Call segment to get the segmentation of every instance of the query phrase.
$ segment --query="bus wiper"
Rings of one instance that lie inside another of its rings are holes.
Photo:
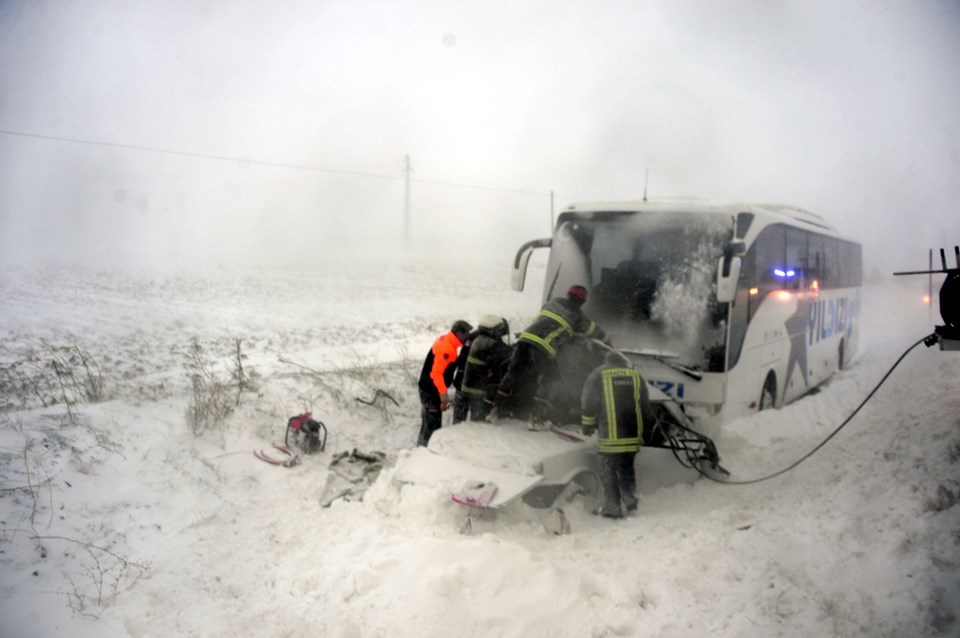
[[[682,365],[669,360],[669,358],[676,358],[678,355],[648,350],[641,350],[621,349],[621,352],[652,358],[662,363],[668,367],[679,372],[684,375],[697,381],[701,381],[703,377],[701,373]]]
[[[667,360],[661,357],[654,357],[655,359],[686,376],[698,381],[701,381],[703,377],[702,374],[684,366]]]
[[[553,298],[553,293],[557,280],[562,269],[563,264],[560,264],[558,267],[552,282],[550,284],[546,298],[548,300]]]

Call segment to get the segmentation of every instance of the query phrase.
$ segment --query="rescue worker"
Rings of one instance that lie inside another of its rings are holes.
[[[503,405],[505,410],[521,418],[530,417],[532,424],[540,424],[546,407],[544,399],[537,396],[539,388],[556,373],[557,350],[576,333],[610,343],[603,329],[585,315],[581,309],[587,298],[587,291],[582,285],[574,285],[569,288],[565,297],[558,297],[548,301],[542,308],[532,324],[520,334],[512,357],[498,394],[497,413]]]
[[[456,424],[467,420],[470,406],[470,397],[462,391],[462,385],[466,368],[467,361],[472,343],[479,333],[479,330],[472,330],[461,348],[455,366],[454,376],[452,384],[456,391],[453,402],[453,417],[452,422]]]
[[[450,404],[448,392],[448,387],[452,380],[459,349],[467,339],[473,327],[465,320],[458,320],[453,325],[451,330],[437,339],[426,356],[418,382],[421,405],[421,427],[418,438],[418,446],[426,446],[431,436],[442,424],[442,412],[447,410]]]
[[[600,479],[603,487],[604,503],[597,513],[610,518],[622,518],[624,509],[629,513],[637,509],[635,458],[642,443],[644,427],[653,431],[657,420],[649,399],[649,393],[644,380],[627,357],[618,351],[612,350],[605,355],[604,363],[589,375],[584,385],[581,397],[581,422],[584,435],[598,434],[598,449],[600,461]]]
[[[506,319],[490,313],[481,319],[467,357],[465,372],[458,398],[462,395],[468,402],[468,413],[463,414],[465,419],[469,415],[470,420],[479,421],[485,420],[493,408],[496,394],[512,351],[511,347],[502,340],[509,332],[509,325]]]

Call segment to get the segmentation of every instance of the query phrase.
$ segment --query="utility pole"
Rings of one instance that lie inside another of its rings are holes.
[[[932,309],[933,305],[932,286],[933,256],[933,248],[929,249],[928,286],[928,292],[927,296],[928,304],[928,319],[931,324],[932,322]]]
[[[405,181],[404,210],[403,223],[403,241],[405,247],[409,247],[410,237],[411,212],[410,181],[410,176],[412,172],[409,155],[405,155],[404,160],[403,174]]]

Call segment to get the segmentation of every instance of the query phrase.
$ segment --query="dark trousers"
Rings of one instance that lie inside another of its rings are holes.
[[[518,341],[500,388],[507,396],[497,403],[518,418],[525,418],[535,411],[536,398],[544,376],[549,374],[557,365],[542,348],[524,341]]]
[[[493,405],[485,400],[484,395],[473,394],[462,392],[457,392],[453,405],[453,423],[458,423],[469,420],[472,421],[484,421],[492,409]]]
[[[471,395],[463,392],[461,390],[457,390],[453,402],[453,423],[456,424],[467,420],[471,406]]]
[[[469,417],[471,421],[484,421],[492,410],[493,404],[487,401],[483,395],[469,395],[470,417]]]
[[[602,513],[606,516],[620,517],[623,512],[622,507],[626,507],[627,511],[636,510],[638,502],[636,495],[635,452],[623,452],[621,453],[600,453],[600,470],[604,496],[604,503],[602,507]]]
[[[441,427],[442,423],[442,413],[439,398],[435,396],[420,390],[421,412],[421,426],[418,438],[418,446],[427,446],[433,433]]]

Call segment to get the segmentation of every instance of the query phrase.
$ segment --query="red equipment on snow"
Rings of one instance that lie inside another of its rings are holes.
[[[327,437],[327,428],[323,423],[312,419],[310,411],[289,418],[284,443],[288,448],[290,444],[288,440],[293,432],[293,439],[306,454],[311,454],[318,451],[324,451]]]
[[[290,418],[287,425],[283,446],[273,445],[274,449],[280,452],[285,456],[279,458],[271,456],[262,450],[254,451],[254,455],[259,459],[270,464],[291,467],[300,464],[300,457],[291,446],[293,442],[306,454],[325,451],[327,436],[327,429],[324,424],[311,418],[311,413],[307,412]]]

